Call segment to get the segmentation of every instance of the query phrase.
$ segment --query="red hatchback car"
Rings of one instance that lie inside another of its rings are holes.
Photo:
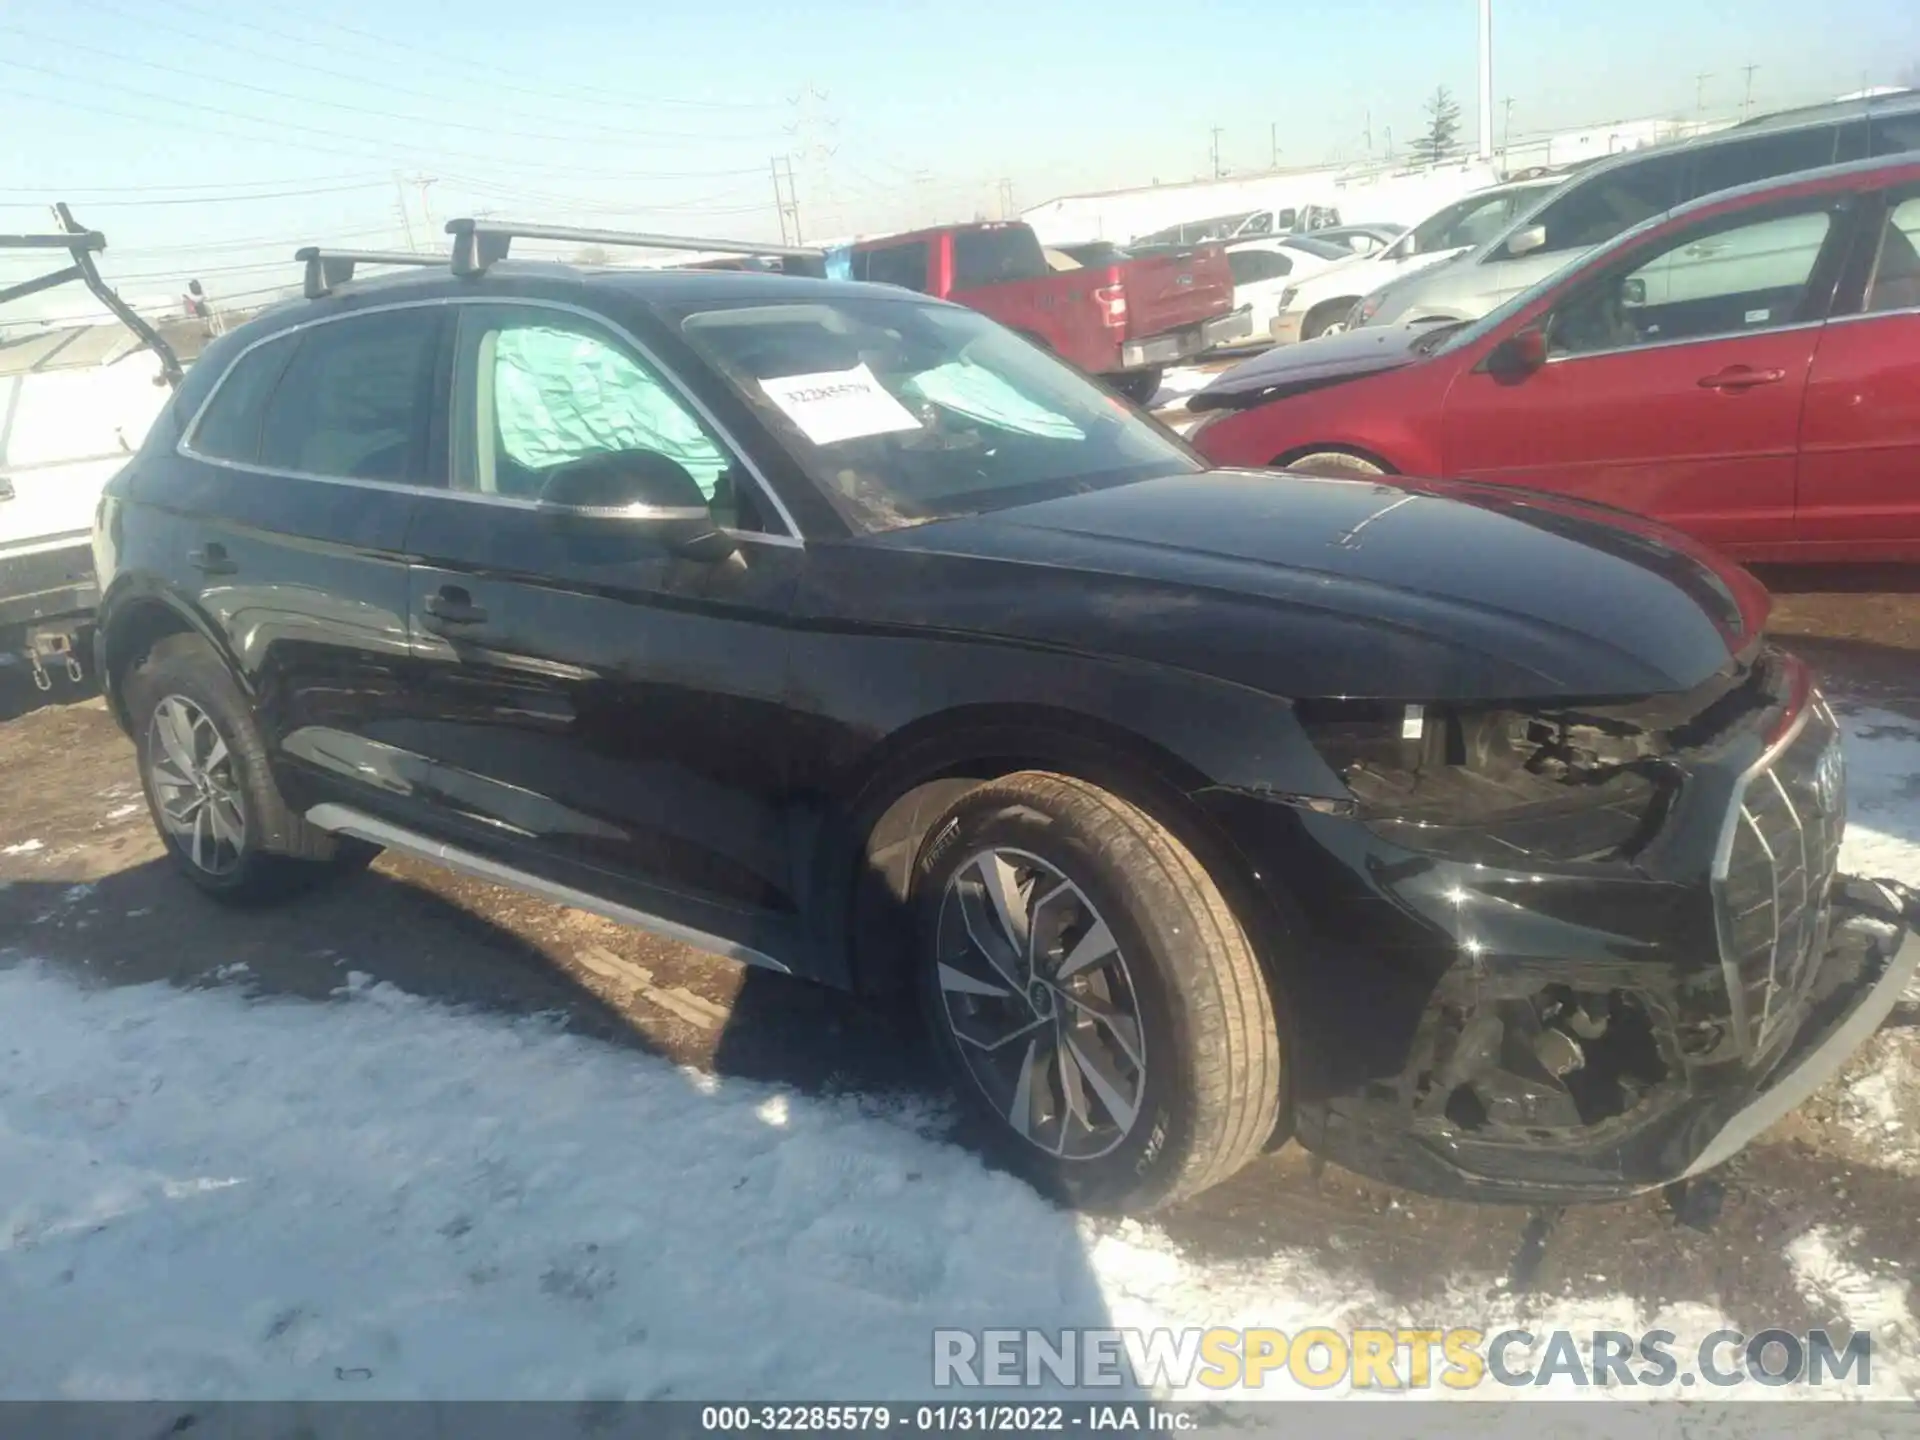
[[[1662,520],[1747,560],[1920,560],[1920,162],[1910,158],[1860,162],[1716,194],[1643,223],[1471,324],[1351,332],[1271,352],[1224,373],[1188,403],[1206,415],[1187,438],[1214,463],[1287,467],[1342,474],[1400,473],[1524,486],[1595,500]]]

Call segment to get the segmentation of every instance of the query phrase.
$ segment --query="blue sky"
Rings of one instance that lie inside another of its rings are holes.
[[[331,0],[325,7],[250,0],[10,0],[0,21],[0,228],[42,228],[45,201],[64,197],[111,241],[104,267],[130,298],[166,298],[197,272],[215,294],[243,294],[288,278],[275,263],[300,241],[401,245],[406,219],[421,240],[450,214],[472,212],[770,237],[775,234],[769,158],[792,153],[809,236],[992,212],[1004,178],[1020,207],[1072,190],[1193,178],[1208,168],[1213,125],[1230,169],[1263,169],[1276,124],[1285,164],[1360,158],[1370,120],[1376,147],[1421,129],[1421,101],[1443,82],[1462,100],[1468,136],[1475,125],[1476,0],[1350,0],[1291,6],[1238,0],[902,0],[805,6],[761,0],[706,6],[627,0]],[[1810,101],[1920,67],[1920,0],[1496,0],[1496,97],[1512,97],[1513,133],[1643,115],[1736,108],[1752,63],[1755,107]]]

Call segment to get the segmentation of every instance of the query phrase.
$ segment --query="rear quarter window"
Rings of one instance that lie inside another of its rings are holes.
[[[273,338],[242,354],[215,383],[212,399],[189,438],[190,449],[207,457],[245,463],[257,462],[265,408],[295,348],[295,336]]]

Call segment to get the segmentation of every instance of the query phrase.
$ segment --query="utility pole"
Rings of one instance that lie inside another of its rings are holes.
[[[1480,0],[1479,13],[1479,160],[1490,161],[1493,149],[1493,35],[1492,0]]]
[[[1755,72],[1759,67],[1751,63],[1742,67],[1744,76],[1744,90],[1741,113],[1743,120],[1749,118],[1752,102],[1753,76]]]
[[[1280,149],[1277,138],[1277,122],[1270,122],[1270,170],[1279,171],[1279,159]]]
[[[769,160],[776,210],[780,225],[783,244],[801,244],[802,238],[799,208],[792,167],[791,157],[776,156]]]
[[[418,247],[408,207],[403,177],[397,169],[394,173],[398,211],[409,251],[418,252]]]
[[[413,180],[419,192],[423,218],[427,228],[427,232],[430,238],[437,230],[428,197],[428,188],[437,181],[437,177],[430,177],[422,175],[416,175]]]
[[[1365,146],[1369,157],[1371,157],[1373,150],[1373,134],[1371,122],[1371,110],[1369,106],[1365,112],[1365,117],[1363,134]]]
[[[1508,96],[1502,102],[1503,111],[1502,150],[1503,154],[1511,148],[1511,116],[1515,101],[1514,97]]]
[[[1218,179],[1223,178],[1224,172],[1221,162],[1219,144],[1219,140],[1222,133],[1222,127],[1214,126],[1211,130],[1212,143],[1211,152],[1213,178]]]
[[[1704,114],[1704,86],[1707,79],[1713,78],[1713,72],[1702,72],[1696,75],[1696,112]]]
[[[1014,200],[1013,183],[1009,177],[1002,177],[998,183],[998,195],[1001,220],[1013,219],[1014,209]]]

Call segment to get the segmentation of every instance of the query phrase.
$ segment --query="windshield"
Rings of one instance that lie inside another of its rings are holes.
[[[1389,253],[1401,258],[1443,251],[1476,247],[1496,235],[1515,217],[1554,185],[1531,187],[1469,196],[1433,214],[1398,241]]]
[[[1286,247],[1323,259],[1333,260],[1348,258],[1354,253],[1349,246],[1343,243],[1311,237],[1301,236],[1289,238],[1285,243]]]
[[[1568,273],[1593,258],[1591,251],[1572,255],[1551,273],[1506,301],[1475,321],[1453,325],[1435,326],[1432,331],[1415,342],[1416,348],[1428,355],[1445,354],[1476,342],[1531,306],[1546,293],[1558,285]]]
[[[1183,447],[1081,374],[973,311],[905,300],[834,296],[813,300],[702,309],[679,317],[684,336],[763,419],[852,526],[870,532],[979,513],[1151,477],[1198,472],[1205,467]]]

